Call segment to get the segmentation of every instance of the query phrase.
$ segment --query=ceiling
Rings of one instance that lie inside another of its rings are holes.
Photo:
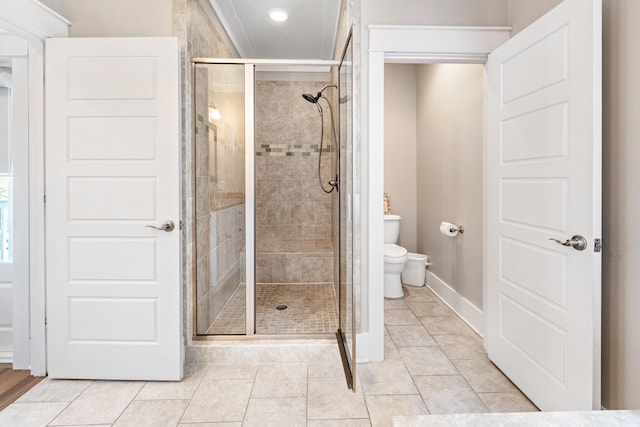
[[[242,58],[332,60],[334,51],[340,8],[340,0],[209,0]],[[285,9],[289,14],[289,18],[284,22],[275,22],[270,19],[269,12],[274,9]]]

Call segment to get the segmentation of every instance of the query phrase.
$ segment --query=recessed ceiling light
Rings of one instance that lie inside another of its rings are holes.
[[[282,9],[272,9],[269,14],[270,18],[274,21],[279,22],[283,22],[287,20],[289,16],[289,15],[287,11]]]

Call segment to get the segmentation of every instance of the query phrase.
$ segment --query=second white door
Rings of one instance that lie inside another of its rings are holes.
[[[601,234],[601,0],[567,0],[492,53],[487,64],[487,104],[485,248],[485,344],[490,358],[541,410],[577,410],[600,409],[600,356],[601,258],[596,241]],[[582,235],[585,247],[580,247],[580,239]]]

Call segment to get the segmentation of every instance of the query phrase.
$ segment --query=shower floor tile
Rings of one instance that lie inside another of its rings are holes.
[[[338,329],[338,317],[336,299],[333,284],[329,283],[295,284],[270,284],[258,283],[256,287],[256,334],[332,334]],[[245,334],[245,288],[242,284],[236,291],[207,333],[216,335],[235,334]],[[285,310],[277,310],[277,306],[287,306]]]

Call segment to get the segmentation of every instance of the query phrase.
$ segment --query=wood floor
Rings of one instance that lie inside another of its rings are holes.
[[[12,370],[12,364],[0,364],[0,411],[1,411],[16,400],[21,396],[28,391],[43,379],[43,377],[34,377],[30,375],[30,371],[26,370]]]

